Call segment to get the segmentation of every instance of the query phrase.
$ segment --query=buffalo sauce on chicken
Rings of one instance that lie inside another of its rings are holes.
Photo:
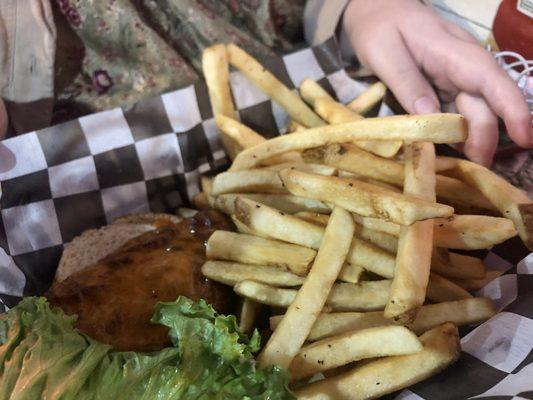
[[[116,251],[95,264],[70,276],[61,282],[55,282],[47,295],[52,304],[61,308],[69,315],[78,314],[77,328],[92,338],[122,350],[147,351],[157,350],[169,345],[168,328],[150,322],[156,303],[176,300],[180,294],[194,300],[204,299],[220,313],[232,313],[235,296],[230,288],[206,279],[201,272],[201,267],[205,261],[205,244],[211,233],[218,229],[231,229],[226,217],[213,211],[199,213],[176,224],[163,221],[156,224],[156,229],[130,240]]]

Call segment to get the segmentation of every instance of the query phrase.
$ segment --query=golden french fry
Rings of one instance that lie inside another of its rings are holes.
[[[279,171],[285,169],[290,169],[297,170],[305,172],[313,173],[326,176],[332,176],[336,174],[337,170],[336,168],[321,164],[310,163],[298,162],[286,162],[284,163],[277,164],[266,166],[264,169],[275,171]]]
[[[344,282],[354,283],[358,283],[364,270],[362,266],[351,264],[346,263],[342,268],[337,279]]]
[[[257,359],[259,366],[263,367],[277,365],[287,369],[302,346],[318,315],[324,306],[333,285],[344,263],[353,238],[354,223],[350,213],[336,206],[333,210],[324,234],[323,240],[312,267],[292,303],[287,310],[277,329],[270,338]]]
[[[296,274],[301,275],[305,275],[316,255],[316,251],[309,248],[286,243],[266,238],[226,231],[218,230],[212,234],[207,242],[206,251],[206,255],[208,259],[213,259],[233,261],[245,264],[254,264],[274,266],[283,269],[287,269]]]
[[[277,171],[268,169],[252,169],[254,170],[234,171],[229,171],[218,174],[214,179],[212,187],[212,194],[215,196],[222,194],[243,192],[283,194],[287,192],[282,183],[278,175]]]
[[[233,117],[227,116],[223,114],[215,114],[215,120],[218,128],[225,136],[230,138],[243,149],[252,147],[267,140],[259,134],[245,125],[239,122]]]
[[[516,231],[512,221],[505,218],[477,215],[456,215],[446,218],[439,218],[435,219],[434,232],[434,242],[435,246],[453,249],[486,249],[503,242],[516,235]]]
[[[486,268],[482,261],[478,258],[454,253],[442,248],[436,248],[433,250],[432,259],[431,270],[444,277],[460,279],[481,279],[485,277],[486,273]]]
[[[475,291],[480,289],[484,287],[489,283],[503,274],[504,271],[494,270],[487,270],[484,278],[480,279],[462,279],[450,278],[450,280],[459,286],[468,291]]]
[[[407,115],[371,118],[346,123],[323,126],[307,130],[306,134],[294,133],[280,136],[248,149],[243,150],[236,158],[232,165],[231,170],[249,169],[261,164],[266,159],[293,151],[301,151],[311,148],[333,143],[354,142],[362,140],[399,140],[430,141],[436,143],[453,143],[465,141],[467,133],[464,117],[457,114],[429,114],[417,116]]]
[[[241,222],[259,234],[286,242],[296,244],[314,249],[319,249],[322,240],[324,229],[314,224],[305,221],[249,199],[238,197],[235,201],[235,217]]]
[[[425,300],[431,265],[432,249],[433,224],[432,220],[414,222],[411,226],[402,227],[398,242],[398,249],[389,299],[384,312],[385,317],[404,323],[413,321],[418,311],[423,304]],[[436,201],[435,188],[435,151],[433,143],[424,142],[404,143],[405,169],[404,194],[413,196],[431,202]]]
[[[377,231],[389,234],[397,237],[400,233],[400,229],[401,225],[378,218],[369,217],[365,217],[354,213],[353,216],[355,222],[360,225],[366,228]]]
[[[194,207],[200,210],[210,208],[210,204],[208,195],[204,192],[201,192],[194,196],[194,197],[192,201]]]
[[[471,298],[474,297],[469,292],[453,282],[432,272],[430,275],[426,293],[427,298],[434,302],[441,302],[459,300]]]
[[[285,213],[292,214],[304,211],[323,213],[330,213],[332,208],[319,201],[291,195],[281,194],[262,194],[240,193],[235,193],[233,194],[226,194],[217,196],[214,201],[214,208],[226,214],[230,215],[234,213],[235,207],[235,200],[237,197],[241,197],[249,199],[276,209]]]
[[[229,71],[228,56],[225,45],[218,44],[205,49],[202,54],[202,66],[203,72],[208,89],[211,107],[215,116],[221,114],[231,118],[236,118],[237,114],[233,103],[229,81]],[[232,138],[228,136],[222,130],[221,137],[224,147],[232,160],[243,148],[236,143]]]
[[[253,280],[274,286],[281,287],[289,287],[298,286],[303,283],[304,278],[293,273],[271,266],[265,265],[247,264],[223,261],[206,261],[202,267],[202,271],[203,275],[212,280],[232,286],[244,280]]]
[[[359,114],[363,115],[369,111],[379,102],[384,98],[386,91],[386,86],[381,82],[376,82],[370,86],[362,93],[349,103],[348,103],[347,107],[351,110]]]
[[[285,186],[292,194],[303,197],[312,198],[320,201],[329,202],[358,214],[369,217],[376,217],[404,225],[409,225],[418,220],[449,216],[453,214],[453,208],[440,204],[397,193],[369,184],[352,179],[333,177],[327,177],[290,170],[284,170],[279,172],[280,177]]]
[[[290,120],[290,122],[288,128],[288,132],[290,133],[299,132],[307,130],[308,129],[304,126],[293,120]]]
[[[422,306],[413,322],[406,326],[418,335],[443,323],[450,322],[460,326],[480,323],[492,317],[496,312],[492,300],[488,298],[471,298],[462,300],[444,302]],[[330,313],[321,313],[317,319],[308,337],[308,341],[314,341],[348,332],[374,327],[395,324],[392,320],[384,317],[382,311],[372,312],[352,312]],[[274,316],[270,318],[270,330],[275,330],[282,316]]]
[[[353,122],[362,119],[362,116],[352,111],[340,103],[326,98],[320,98],[315,101],[314,107],[317,114],[331,124],[335,124]],[[388,158],[392,157],[397,154],[402,145],[402,141],[396,140],[376,140],[372,141],[360,141],[356,142],[357,146],[367,151],[380,156]]]
[[[483,166],[464,160],[444,158],[443,161],[453,165],[453,171],[460,175],[462,179],[479,190],[501,213],[506,218],[510,219],[514,224],[519,235],[526,246],[529,250],[533,250],[533,203],[529,198],[526,193],[515,187],[505,180]]]
[[[323,125],[324,123],[304,102],[301,98],[287,87],[270,72],[263,67],[259,62],[241,48],[233,44],[228,44],[226,47],[228,53],[229,63],[239,70],[249,79],[265,92],[289,114],[291,118],[305,126],[312,127]]]
[[[333,311],[370,311],[383,309],[387,301],[391,280],[381,280],[379,281],[362,281],[356,284],[348,283],[335,283],[326,302],[327,308]],[[273,306],[287,308],[293,301],[297,294],[297,290],[270,286],[262,283],[249,280],[245,280],[237,283],[234,287],[234,291],[240,295],[251,299],[257,302]]]
[[[244,298],[241,305],[239,316],[239,331],[245,333],[250,333],[253,329],[257,313],[262,306],[261,304],[253,302],[251,299]]]
[[[424,347],[422,351],[412,354],[387,357],[373,361],[336,376],[312,383],[296,391],[297,399],[302,400],[334,400],[343,399],[356,400],[377,398],[417,383],[439,372],[457,360],[460,355],[460,343],[457,327],[451,323],[445,323],[423,334],[420,339]]]
[[[322,163],[346,171],[356,174],[357,179],[366,180],[371,179],[402,187],[404,179],[404,165],[397,161],[379,157],[348,143],[343,144],[336,143],[314,148],[303,151],[303,157],[306,161]],[[479,191],[457,179],[437,174],[436,181],[436,193],[438,199],[442,199],[444,204],[457,205],[467,208],[484,209],[493,211],[494,207],[490,203]]]
[[[303,99],[309,104],[314,107],[316,100],[320,98],[325,98],[330,100],[334,100],[327,91],[322,88],[317,82],[309,78],[305,78],[301,83],[299,89],[300,94]]]
[[[321,213],[315,212],[306,211],[302,211],[300,212],[294,213],[295,216],[308,222],[314,223],[320,226],[326,226],[329,220],[329,215]]]
[[[399,326],[380,326],[346,333],[319,341],[302,348],[298,353],[290,365],[289,370],[292,380],[296,380],[311,376],[319,372],[328,370],[345,365],[355,361],[371,358],[415,353],[423,350],[423,347],[416,335],[406,328]]]

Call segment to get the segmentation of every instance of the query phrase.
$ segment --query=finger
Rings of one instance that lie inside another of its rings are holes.
[[[445,30],[457,38],[471,43],[479,44],[479,43],[475,37],[467,31],[454,23],[449,21],[443,20],[442,21]]]
[[[483,98],[474,96],[464,92],[460,92],[456,99],[456,106],[458,111],[465,116],[468,124],[468,129],[469,135],[463,149],[466,156],[473,161],[486,166],[490,166],[498,145],[498,125],[497,118]]]
[[[448,73],[453,83],[464,91],[483,97],[494,113],[503,118],[509,135],[519,146],[528,148],[533,146],[533,130],[531,124],[531,116],[523,95],[517,85],[497,63],[489,52],[476,45],[457,41],[457,52],[453,54],[454,60],[449,63],[449,69]],[[456,54],[469,54],[467,58]]]
[[[374,38],[379,45],[375,46],[366,46],[362,53],[363,61],[390,89],[403,107],[408,113],[421,114],[439,112],[440,108],[438,99],[433,89],[421,72],[399,34],[396,30],[383,30],[379,33],[384,36],[382,41],[381,38]]]

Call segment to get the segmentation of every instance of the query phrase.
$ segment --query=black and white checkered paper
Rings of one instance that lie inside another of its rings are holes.
[[[172,212],[184,205],[199,191],[199,175],[223,170],[229,166],[212,116],[205,82],[199,83],[143,101],[128,111],[114,109],[87,116],[56,126],[4,140],[0,144],[0,299],[2,308],[13,307],[23,296],[43,294],[50,285],[64,245],[85,230],[102,226],[125,214],[147,211]],[[504,274],[487,285],[478,294],[493,299],[501,312],[481,326],[461,329],[463,354],[455,365],[434,377],[388,398],[408,400],[423,399],[533,399],[533,258],[517,238],[478,254],[493,269],[504,270]],[[329,41],[319,47],[301,50],[281,58],[260,61],[289,87],[294,88],[306,77],[314,78],[329,92],[344,103],[350,100],[366,89],[367,84],[350,79],[341,66],[335,42]],[[232,90],[241,121],[269,138],[284,133],[288,120],[286,113],[236,70],[230,75]],[[390,115],[390,110],[383,102],[377,111],[377,115]]]

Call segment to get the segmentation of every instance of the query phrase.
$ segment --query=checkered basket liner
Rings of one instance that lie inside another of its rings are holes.
[[[84,230],[102,226],[125,214],[147,211],[174,212],[181,206],[187,206],[199,189],[199,176],[224,170],[229,165],[211,111],[205,82],[198,82],[191,86],[142,101],[129,110],[114,109],[90,115],[59,125],[0,141],[0,307],[6,309],[13,306],[24,296],[43,294],[49,287],[64,246]],[[402,392],[386,397],[392,399],[533,399],[533,258],[516,238],[487,251],[477,252],[491,269],[504,270],[503,274],[477,293],[492,298],[501,312],[480,326],[461,329],[463,353],[459,361],[443,372]],[[267,68],[291,88],[296,88],[305,77],[316,79],[329,93],[345,103],[366,89],[368,84],[351,80],[342,68],[335,41],[331,40],[318,47],[304,49],[280,58],[261,60]],[[229,77],[241,121],[267,137],[283,134],[288,122],[288,115],[240,73],[234,70]],[[383,102],[375,111],[380,116],[393,114]]]

